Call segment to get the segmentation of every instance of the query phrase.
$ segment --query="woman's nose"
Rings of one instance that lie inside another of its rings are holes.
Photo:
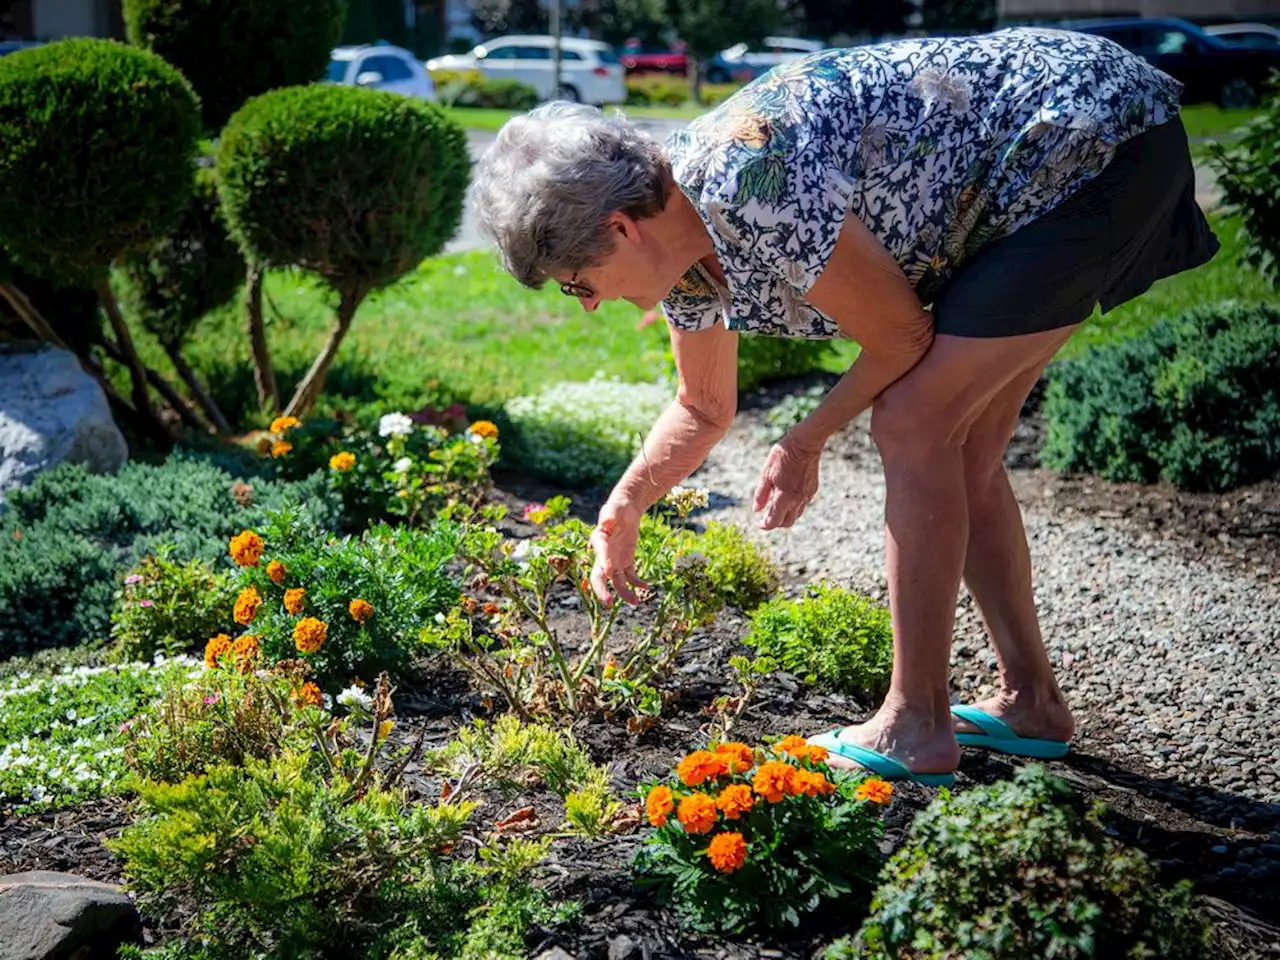
[[[595,311],[601,303],[601,298],[598,296],[594,296],[590,297],[584,297],[580,299],[584,310],[589,313]]]

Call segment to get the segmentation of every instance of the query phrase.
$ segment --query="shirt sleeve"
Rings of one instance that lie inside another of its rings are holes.
[[[682,280],[661,303],[661,308],[670,326],[683,332],[694,332],[710,328],[722,320],[723,308],[719,299],[716,295],[706,296],[686,289],[686,281]]]

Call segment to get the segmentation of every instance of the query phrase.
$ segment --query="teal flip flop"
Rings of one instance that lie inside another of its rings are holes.
[[[1038,759],[1058,759],[1069,751],[1069,744],[1065,741],[1025,738],[1018,735],[1004,722],[975,707],[967,705],[954,705],[951,709],[953,715],[977,727],[983,733],[971,733],[957,732],[956,738],[961,747],[979,747],[1010,755]]]
[[[949,787],[955,783],[953,773],[937,774],[914,773],[899,762],[876,751],[839,739],[840,727],[830,732],[812,738],[810,742],[825,748],[830,752],[856,763],[885,780],[894,781],[912,781],[926,786]]]

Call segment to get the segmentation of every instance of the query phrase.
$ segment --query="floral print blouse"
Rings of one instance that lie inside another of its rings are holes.
[[[925,304],[931,303],[958,268],[984,246],[1049,211],[1103,169],[1119,144],[1176,116],[1182,85],[1106,38],[1050,29],[1016,28],[968,38],[931,38],[825,51],[778,66],[667,141],[675,181],[703,216],[729,289],[721,288],[700,265],[689,272],[662,304],[669,322],[679,330],[699,330],[723,320],[730,330],[803,338],[839,338],[839,326],[803,299],[825,268],[846,215],[856,215],[891,252]]]

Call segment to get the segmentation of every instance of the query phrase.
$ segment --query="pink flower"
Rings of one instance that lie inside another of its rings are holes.
[[[131,585],[139,582],[143,579],[140,575],[132,574],[125,578],[124,583],[127,585]]]
[[[534,514],[540,514],[546,511],[546,505],[541,503],[531,502],[524,508],[523,515],[524,522],[535,522],[531,519]]]
[[[139,601],[139,605],[142,607],[147,608],[154,606],[154,601],[148,599],[144,599]]]
[[[203,701],[204,705],[209,706],[217,703],[219,698],[217,694],[212,694],[204,696]]]

